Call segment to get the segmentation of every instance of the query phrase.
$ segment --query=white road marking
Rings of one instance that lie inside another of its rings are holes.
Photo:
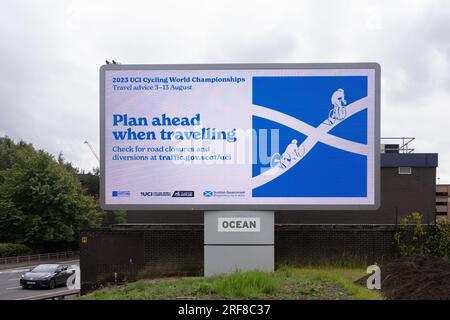
[[[35,264],[28,266],[21,269],[11,269],[1,270],[0,273],[1,274],[15,273],[26,272],[30,271],[33,268],[40,264]],[[54,262],[54,263],[50,262],[47,264],[67,264],[71,262],[75,262],[78,263],[79,261],[79,259],[75,260],[71,260],[58,262]]]
[[[9,279],[6,281],[16,281],[21,279],[19,278],[15,278],[13,279]]]
[[[22,287],[18,286],[20,287],[16,287],[6,288],[6,290],[20,289]]]
[[[26,272],[30,271],[30,268],[29,267],[25,269],[12,269],[0,271],[0,274],[17,273]]]
[[[71,262],[79,262],[79,259],[75,260],[71,260],[67,261],[57,262],[57,264],[67,264]]]
[[[59,293],[63,293],[67,291],[73,291],[71,290],[64,290],[60,291],[51,291],[47,293],[33,296],[30,296],[22,297],[15,300],[26,300],[35,298],[43,296],[48,296],[49,294],[56,293],[54,294]]]

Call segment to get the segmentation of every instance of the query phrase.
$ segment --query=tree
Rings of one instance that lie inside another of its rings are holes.
[[[96,198],[97,199],[99,198],[100,188],[100,172],[99,168],[94,168],[92,173],[90,172],[84,176],[86,177],[82,183],[82,184],[85,189],[85,193]]]
[[[102,222],[102,226],[104,227],[108,227],[114,224],[121,224],[126,222],[126,212],[122,210],[118,210],[112,211],[106,210],[108,211],[104,211],[104,217]]]
[[[102,211],[99,204],[100,182],[100,168],[96,166],[92,171],[85,175],[81,181],[85,194],[89,195],[95,198],[95,199],[98,204],[98,210],[103,212],[103,216],[102,227],[108,227],[114,224],[120,224],[126,222],[126,212],[122,210],[110,211],[111,210]]]
[[[33,150],[32,144],[28,144],[22,141],[16,144],[9,137],[5,136],[6,137],[0,137],[0,171],[7,169],[11,167],[15,157],[17,149],[18,150],[24,149],[29,150]]]
[[[80,183],[71,171],[63,164],[58,163],[52,156],[43,151],[36,151],[31,147],[15,149],[14,160],[9,169],[0,171],[1,182],[0,183],[0,241],[16,242],[35,245],[51,241],[76,241],[79,227],[95,227],[100,225],[102,213],[96,210],[96,204],[93,198],[84,194]]]
[[[67,170],[75,176],[79,173],[79,169],[73,166],[72,163],[66,161],[64,157],[63,152],[60,152],[57,158],[57,162]]]

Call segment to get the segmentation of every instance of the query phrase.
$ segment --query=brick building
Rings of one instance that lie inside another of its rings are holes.
[[[440,184],[436,186],[436,218],[439,219],[446,219],[450,220],[450,185],[442,184]]]

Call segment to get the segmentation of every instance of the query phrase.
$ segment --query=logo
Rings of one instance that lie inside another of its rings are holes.
[[[130,197],[130,191],[112,191],[112,197]]]
[[[245,191],[228,191],[230,190],[222,191],[221,190],[213,191],[208,190],[203,192],[203,196],[206,197],[245,197]]]
[[[366,282],[367,288],[371,290],[376,289],[381,289],[381,271],[378,265],[369,265],[366,271],[368,275],[369,274],[371,275],[368,277]]]
[[[218,232],[260,232],[260,217],[218,217]]]
[[[204,191],[203,194],[204,197],[213,197],[214,193],[213,191]]]
[[[144,197],[159,196],[171,196],[171,192],[148,192],[142,191],[144,192],[140,192],[140,195]]]
[[[194,197],[194,191],[174,191],[173,195],[171,196],[174,197]]]

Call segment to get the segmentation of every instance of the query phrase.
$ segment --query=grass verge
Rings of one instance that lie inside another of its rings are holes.
[[[308,300],[312,299],[345,300],[353,299],[362,300],[377,300],[383,298],[380,293],[352,283],[365,275],[365,269],[326,267],[306,267],[302,268],[280,267],[276,272],[270,273],[259,271],[238,272],[228,275],[205,278],[168,278],[148,280],[142,280],[121,286],[104,288],[82,297],[80,299],[95,300],[115,300],[170,299],[295,299]]]

